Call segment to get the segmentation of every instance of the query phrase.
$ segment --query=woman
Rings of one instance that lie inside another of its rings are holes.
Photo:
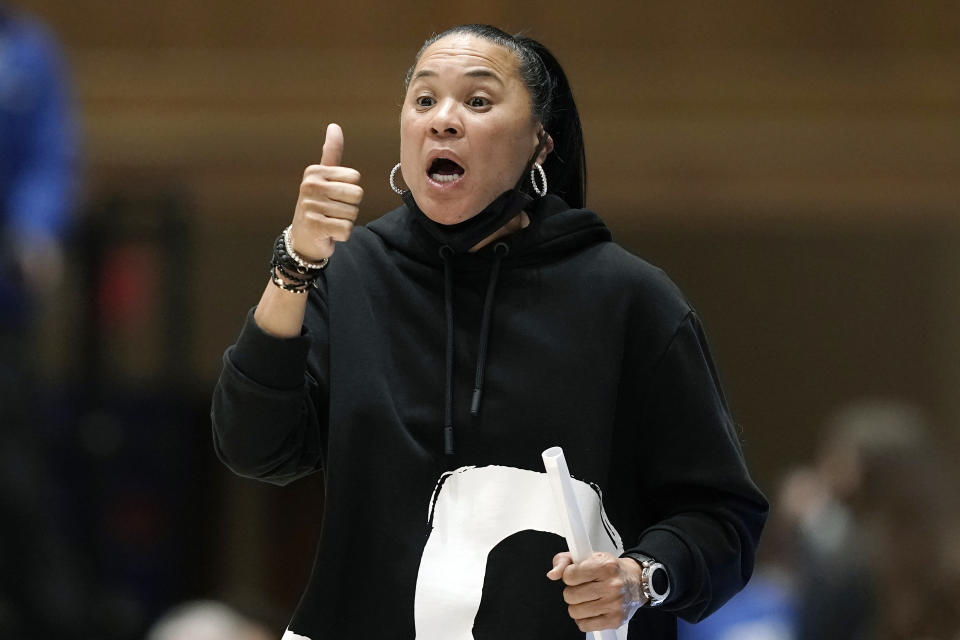
[[[405,204],[365,227],[353,228],[362,196],[358,172],[339,166],[344,136],[337,125],[329,126],[321,163],[306,170],[292,225],[276,242],[269,283],[234,346],[228,349],[213,402],[214,441],[221,459],[239,474],[282,484],[320,469],[325,473],[324,523],[313,575],[288,631],[288,637],[326,638],[348,632],[402,638],[581,638],[583,631],[618,628],[622,637],[675,638],[677,615],[696,620],[714,610],[747,582],[767,503],[750,480],[695,313],[663,274],[617,246],[597,214],[584,209],[584,153],[577,111],[563,70],[542,44],[483,25],[454,27],[426,41],[410,71],[401,116],[400,162],[390,179]],[[581,563],[570,563],[542,469],[540,452],[554,444],[565,448],[597,555]],[[394,184],[400,172],[408,190]]]

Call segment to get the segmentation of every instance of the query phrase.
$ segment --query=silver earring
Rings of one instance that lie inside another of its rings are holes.
[[[538,196],[542,197],[547,194],[547,178],[544,169],[540,163],[534,163],[534,164],[530,171],[530,178],[533,190]],[[543,184],[542,190],[538,188],[535,171],[538,171]]]
[[[393,191],[399,195],[403,195],[405,192],[405,190],[401,189],[396,185],[395,181],[395,177],[397,172],[401,167],[401,163],[398,162],[392,169],[389,176],[389,182],[391,187]]]

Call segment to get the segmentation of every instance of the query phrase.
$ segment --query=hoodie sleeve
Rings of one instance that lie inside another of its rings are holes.
[[[318,348],[325,349],[326,340],[305,328],[300,336],[293,338],[276,338],[264,332],[256,323],[251,309],[236,343],[225,351],[221,374],[213,393],[211,412],[214,446],[217,455],[230,469],[239,475],[282,485],[320,469],[322,458],[321,454],[326,412],[320,405],[326,405],[325,373],[312,365]],[[321,353],[318,360],[325,361],[325,354]]]
[[[640,494],[654,521],[624,555],[638,553],[657,559],[667,567],[672,591],[661,608],[694,623],[717,609],[746,584],[753,570],[754,553],[768,510],[767,502],[749,476],[733,421],[730,416],[698,318],[691,311],[676,331],[648,381],[640,423],[643,464],[640,479]]]

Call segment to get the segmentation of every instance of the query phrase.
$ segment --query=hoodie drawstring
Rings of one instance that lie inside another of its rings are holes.
[[[453,249],[446,244],[439,249],[439,254],[444,264],[444,293],[446,328],[446,359],[443,439],[445,455],[452,455],[454,451],[453,446],[453,375],[454,353],[454,335],[452,289],[452,269],[448,259],[453,253]]]
[[[454,454],[453,420],[453,384],[454,350],[453,295],[452,269],[449,259],[453,252],[451,247],[444,245],[438,252],[444,264],[444,295],[446,326],[446,358],[443,437],[445,455]],[[494,259],[492,264],[485,297],[480,332],[474,385],[470,413],[475,417],[479,415],[483,386],[493,304],[502,260],[509,254],[510,246],[502,241],[494,245]]]
[[[502,259],[509,254],[509,245],[503,242],[499,242],[494,247],[494,259],[491,269],[487,292],[485,297],[480,334],[478,345],[478,353],[475,376],[475,381],[472,398],[470,413],[475,417],[479,415],[483,387],[487,349],[494,297]]]

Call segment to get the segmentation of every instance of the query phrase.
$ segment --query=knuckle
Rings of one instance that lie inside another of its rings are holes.
[[[304,178],[303,182],[301,183],[300,190],[301,195],[311,196],[317,193],[322,189],[323,181],[319,179],[315,175],[311,175]]]
[[[349,202],[351,199],[351,192],[350,185],[342,182],[338,182],[334,183],[331,183],[331,195],[337,200],[343,202]]]
[[[325,181],[327,177],[329,168],[324,165],[311,165],[305,173],[304,180],[306,182],[312,182],[318,184]]]
[[[312,164],[305,167],[303,175],[305,180],[309,175],[310,176],[316,173],[322,166],[318,164]]]

